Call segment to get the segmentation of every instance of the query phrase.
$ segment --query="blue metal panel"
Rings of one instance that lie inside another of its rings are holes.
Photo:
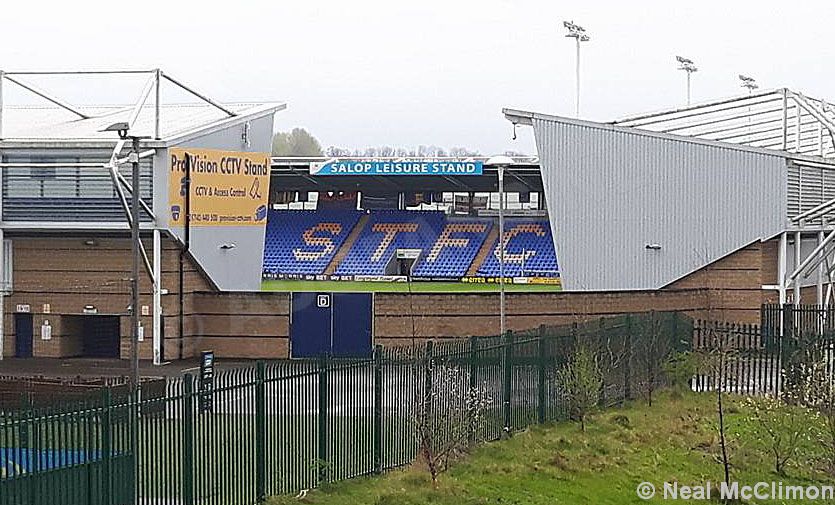
[[[372,357],[372,335],[373,305],[371,293],[334,293],[333,298],[333,326],[332,355],[336,357],[367,358]]]
[[[330,353],[332,321],[332,295],[328,293],[315,293],[293,292],[291,299],[291,307],[292,311],[290,328],[291,354],[292,358],[307,358],[318,357]]]

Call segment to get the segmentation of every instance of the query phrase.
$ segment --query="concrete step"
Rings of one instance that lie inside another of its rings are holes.
[[[342,245],[324,271],[325,276],[333,274],[338,266],[346,256],[364,229],[369,219],[369,214],[364,214],[354,227]]]

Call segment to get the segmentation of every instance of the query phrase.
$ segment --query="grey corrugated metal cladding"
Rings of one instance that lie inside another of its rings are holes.
[[[657,289],[757,240],[771,237],[784,230],[787,180],[786,160],[781,156],[607,125],[533,117],[533,126],[542,166],[543,183],[564,287],[569,290],[612,290]]]

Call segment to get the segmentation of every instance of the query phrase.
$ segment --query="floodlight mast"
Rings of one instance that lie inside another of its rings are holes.
[[[695,65],[692,60],[681,56],[676,56],[676,59],[680,65],[678,69],[686,72],[686,102],[688,106],[691,104],[691,74],[699,70]]]
[[[576,86],[575,95],[575,116],[579,118],[580,110],[580,43],[591,40],[589,36],[586,32],[584,28],[576,24],[572,21],[564,21],[563,24],[568,31],[567,37],[575,39],[576,45],[576,61],[575,82]]]
[[[749,95],[755,90],[759,88],[759,87],[754,78],[740,74],[738,76],[741,82],[741,86],[748,89]]]

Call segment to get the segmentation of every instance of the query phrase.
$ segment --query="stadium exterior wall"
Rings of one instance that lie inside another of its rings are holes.
[[[195,259],[221,290],[259,290],[260,284],[264,242],[264,226],[191,226],[189,236],[190,243],[189,248]],[[270,113],[232,126],[185,141],[172,147],[270,153],[271,148],[274,114]],[[168,230],[182,240],[184,236],[183,227],[168,227],[168,220],[171,213],[168,200],[168,188],[170,173],[169,149],[160,149],[154,157],[154,174],[158,187],[154,193],[154,201],[157,226]],[[234,244],[234,248],[220,248],[220,244]]]
[[[129,357],[129,320],[125,311],[130,297],[128,238],[79,236],[12,236],[14,247],[14,292],[6,300],[6,357],[15,355],[14,312],[18,304],[30,305],[34,320],[34,356],[68,357],[80,355],[80,341],[71,316],[83,315],[85,305],[93,305],[99,313],[121,316],[121,357]],[[658,290],[604,292],[508,293],[507,298],[508,328],[519,331],[545,324],[564,324],[617,314],[655,310],[680,310],[694,317],[753,323],[758,322],[761,303],[776,301],[776,292],[761,288],[776,281],[777,242],[755,242],[693,274]],[[173,239],[164,240],[162,259],[163,283],[170,291],[162,297],[165,360],[194,357],[202,350],[211,349],[224,358],[285,358],[289,356],[289,294],[272,292],[219,292],[195,264],[187,261],[185,273],[183,335],[179,335],[178,250]],[[410,305],[414,306],[415,339],[463,338],[472,335],[490,335],[498,332],[499,295],[495,294],[414,294],[411,304],[406,293],[376,293],[375,298],[375,343],[386,345],[410,343],[412,338]],[[142,358],[151,358],[151,316],[141,317],[147,335],[140,348]],[[141,305],[151,305],[151,285],[143,275]],[[41,340],[40,329],[45,319],[52,324],[52,340]]]
[[[507,111],[506,115],[514,122],[526,114],[534,130],[542,167],[543,184],[564,287],[568,290],[641,290],[660,289],[753,242],[774,237],[786,228],[787,161],[782,154],[683,137],[578,120]],[[650,244],[658,244],[660,249],[646,248]]]

